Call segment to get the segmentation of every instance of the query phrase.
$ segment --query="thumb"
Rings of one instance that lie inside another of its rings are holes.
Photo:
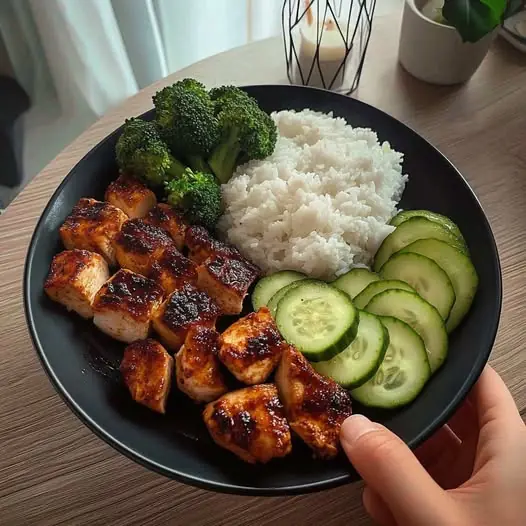
[[[367,486],[382,498],[399,523],[416,523],[427,524],[430,519],[441,517],[447,495],[434,481],[403,441],[380,424],[374,423],[362,415],[353,415],[345,420],[341,429],[341,441],[344,451],[355,468],[363,478]]]

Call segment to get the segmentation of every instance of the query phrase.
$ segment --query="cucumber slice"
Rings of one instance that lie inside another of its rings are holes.
[[[396,227],[409,219],[416,217],[423,217],[429,220],[440,224],[448,230],[460,240],[467,249],[467,245],[461,231],[457,225],[448,217],[438,213],[426,210],[407,210],[399,213],[390,221],[391,225]]]
[[[460,251],[444,242],[433,239],[426,239],[414,242],[404,248],[401,252],[410,252],[420,254],[433,260],[445,271],[449,278],[455,291],[456,299],[446,323],[446,328],[450,334],[461,322],[470,309],[474,298],[478,288],[479,279],[476,270],[469,257],[468,257]]]
[[[299,286],[301,282],[313,282],[318,283],[319,280],[309,279],[307,280],[301,280],[295,281],[277,291],[271,298],[268,302],[267,306],[269,309],[271,314],[275,319],[277,309],[279,302],[285,295],[288,291]]]
[[[364,309],[371,299],[376,295],[386,290],[395,289],[406,290],[412,292],[416,292],[408,283],[398,280],[381,280],[372,283],[365,288],[353,301],[356,307],[360,309]]]
[[[417,240],[429,238],[438,239],[444,241],[465,253],[468,255],[466,250],[462,243],[448,230],[437,223],[421,217],[414,217],[404,222],[386,237],[375,256],[374,269],[377,273],[391,255]]]
[[[425,344],[432,373],[438,370],[447,356],[448,350],[448,338],[444,321],[436,309],[419,295],[408,291],[391,289],[374,296],[367,306],[365,311],[381,316],[392,316],[405,322],[421,337]]]
[[[422,297],[436,308],[444,320],[447,320],[456,299],[454,288],[447,274],[436,262],[429,258],[420,254],[408,252],[404,253],[400,252],[393,255],[382,267],[381,274],[385,279],[395,279],[404,281],[413,287]]]
[[[276,324],[285,341],[297,347],[310,361],[321,361],[328,360],[344,350],[355,338],[359,322],[359,314],[348,295],[337,289],[321,281],[310,280],[299,282],[298,286],[289,290],[279,302],[276,314]]]
[[[276,292],[293,282],[294,282],[308,278],[303,274],[298,272],[285,270],[274,273],[259,280],[254,289],[252,296],[252,304],[255,311],[259,310],[260,307],[267,306],[269,301]]]
[[[325,376],[330,377],[345,388],[353,388],[363,384],[373,376],[382,362],[389,343],[389,334],[378,318],[372,314],[360,311],[358,330],[354,340],[346,349],[328,361],[311,363],[315,370]]]
[[[365,268],[355,268],[344,274],[332,282],[331,285],[345,292],[352,298],[354,298],[372,282],[380,280],[378,275]]]
[[[408,325],[397,318],[381,316],[380,320],[387,329],[389,334],[389,345],[383,361],[376,373],[371,379],[361,386],[351,391],[351,396],[364,405],[384,409],[394,409],[405,405],[413,401],[421,392],[431,375],[426,349],[422,338]]]

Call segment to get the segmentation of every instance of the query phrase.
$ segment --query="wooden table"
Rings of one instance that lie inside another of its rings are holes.
[[[281,40],[272,39],[233,50],[194,65],[146,89],[98,121],[61,154],[25,189],[0,219],[0,325],[3,345],[0,355],[0,523],[7,525],[89,524],[138,525],[156,524],[233,525],[271,524],[280,518],[286,524],[364,525],[370,523],[361,507],[361,485],[347,486],[317,494],[287,498],[251,498],[214,494],[170,481],[132,462],[95,437],[66,407],[51,386],[38,361],[26,329],[22,304],[22,271],[28,243],[37,219],[50,196],[75,163],[91,148],[129,116],[139,114],[151,106],[151,95],[160,87],[184,76],[195,76],[210,85],[229,82],[247,84],[286,82]],[[526,412],[526,357],[522,340],[524,321],[526,278],[526,227],[526,113],[526,57],[498,40],[479,71],[468,85],[455,88],[428,86],[402,72],[396,62],[399,16],[377,20],[358,97],[382,109],[409,124],[440,148],[463,172],[478,195],[488,215],[498,243],[504,275],[504,307],[498,339],[491,360],[512,391],[524,416]]]

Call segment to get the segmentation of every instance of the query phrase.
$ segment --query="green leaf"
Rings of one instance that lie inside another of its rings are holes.
[[[500,0],[445,0],[443,10],[443,14],[448,23],[455,27],[461,36],[464,42],[476,42],[489,33],[500,23],[500,18],[494,13],[497,7],[491,8],[486,4],[491,2],[493,4],[502,2]]]
[[[496,20],[499,22],[501,21],[507,6],[507,0],[480,0],[483,4],[487,5],[491,9]]]

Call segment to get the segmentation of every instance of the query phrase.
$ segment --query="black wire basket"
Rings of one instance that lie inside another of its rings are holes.
[[[282,26],[288,78],[290,83],[317,87],[347,94],[353,93],[358,87],[363,68],[371,33],[376,0],[284,0],[282,11]]]

